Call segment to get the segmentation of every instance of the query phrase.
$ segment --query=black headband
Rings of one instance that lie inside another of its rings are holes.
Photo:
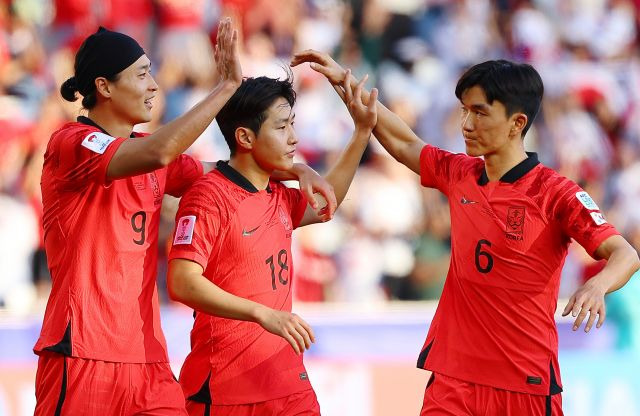
[[[80,47],[75,57],[75,82],[77,89],[83,96],[87,96],[92,90],[96,77],[102,77],[109,78],[124,70],[140,58],[145,53],[141,46],[132,38],[124,34],[108,30],[101,26],[97,32],[89,36]]]

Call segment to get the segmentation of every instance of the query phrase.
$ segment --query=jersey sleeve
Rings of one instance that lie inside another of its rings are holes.
[[[179,258],[190,260],[195,262],[202,266],[203,270],[207,267],[221,228],[221,211],[218,205],[198,194],[203,191],[198,188],[191,188],[181,199],[177,213],[173,236],[173,240],[168,260]]]
[[[472,172],[475,159],[463,154],[458,154],[446,151],[434,146],[429,145],[425,145],[422,150],[420,156],[420,174],[421,184],[426,187],[436,188],[448,196],[450,185]]]
[[[555,218],[560,224],[564,233],[584,247],[587,252],[592,256],[601,244],[609,237],[620,234],[615,227],[607,222],[600,210],[598,206],[589,195],[576,184],[571,181],[566,179],[562,185],[561,190],[556,197],[555,212]]]
[[[67,134],[61,133],[54,138],[51,149],[55,154],[57,161],[56,172],[64,188],[69,189],[80,188],[90,183],[94,183],[108,187],[111,183],[107,178],[107,170],[110,162],[119,147],[126,139],[113,137],[99,131],[94,131],[90,128],[83,128],[71,131]]]
[[[294,229],[299,226],[307,207],[307,200],[303,192],[298,189],[286,187],[285,185],[272,183],[271,186],[276,186],[281,187],[281,191],[283,192],[283,198],[288,205],[289,211],[291,214],[292,223]]]
[[[182,154],[167,167],[167,179],[165,193],[180,198],[193,183],[197,179],[202,176],[204,171],[201,162],[191,156],[184,154]]]

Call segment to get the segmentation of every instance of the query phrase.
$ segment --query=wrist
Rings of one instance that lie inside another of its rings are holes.
[[[610,286],[602,274],[598,274],[587,281],[585,284],[593,288],[604,295],[608,292]]]
[[[266,317],[268,312],[268,308],[261,304],[256,303],[254,307],[250,310],[250,320],[261,325],[265,322],[266,322]]]
[[[355,128],[354,133],[357,137],[365,138],[368,140],[370,136],[372,133],[373,128],[371,127],[367,127],[359,125],[356,124]]]
[[[226,80],[221,80],[218,85],[217,89],[220,93],[232,96],[239,87],[240,87],[240,83],[238,83],[229,79],[224,79]]]

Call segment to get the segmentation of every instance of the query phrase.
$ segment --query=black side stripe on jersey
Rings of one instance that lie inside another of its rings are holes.
[[[60,416],[62,413],[62,407],[66,397],[67,381],[67,357],[62,357],[64,361],[63,372],[62,378],[61,389],[54,416]]]
[[[563,388],[558,385],[553,366],[553,363],[550,362],[550,388],[549,395],[553,395],[558,394],[563,392]]]
[[[210,371],[207,378],[199,391],[193,395],[188,397],[187,399],[192,401],[209,405],[213,403],[212,402],[209,385],[211,375]]]
[[[210,416],[211,414],[211,405],[209,404],[205,404],[204,409],[204,411],[203,416]]]
[[[418,358],[417,365],[418,368],[424,368],[425,363],[428,355],[432,346],[434,341],[432,340],[421,352]]]
[[[546,399],[545,412],[545,416],[552,416],[552,396],[547,394]]]
[[[67,356],[72,356],[71,328],[71,323],[70,320],[61,341],[54,345],[46,347],[43,349],[50,351],[61,354]]]

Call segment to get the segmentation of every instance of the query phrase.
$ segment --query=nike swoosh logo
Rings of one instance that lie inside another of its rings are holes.
[[[257,227],[251,230],[247,231],[243,229],[243,231],[242,235],[245,236],[249,236],[255,232],[260,226],[259,224]]]
[[[476,201],[468,200],[463,196],[464,197],[462,197],[460,202],[463,204],[473,204],[477,203]]]

